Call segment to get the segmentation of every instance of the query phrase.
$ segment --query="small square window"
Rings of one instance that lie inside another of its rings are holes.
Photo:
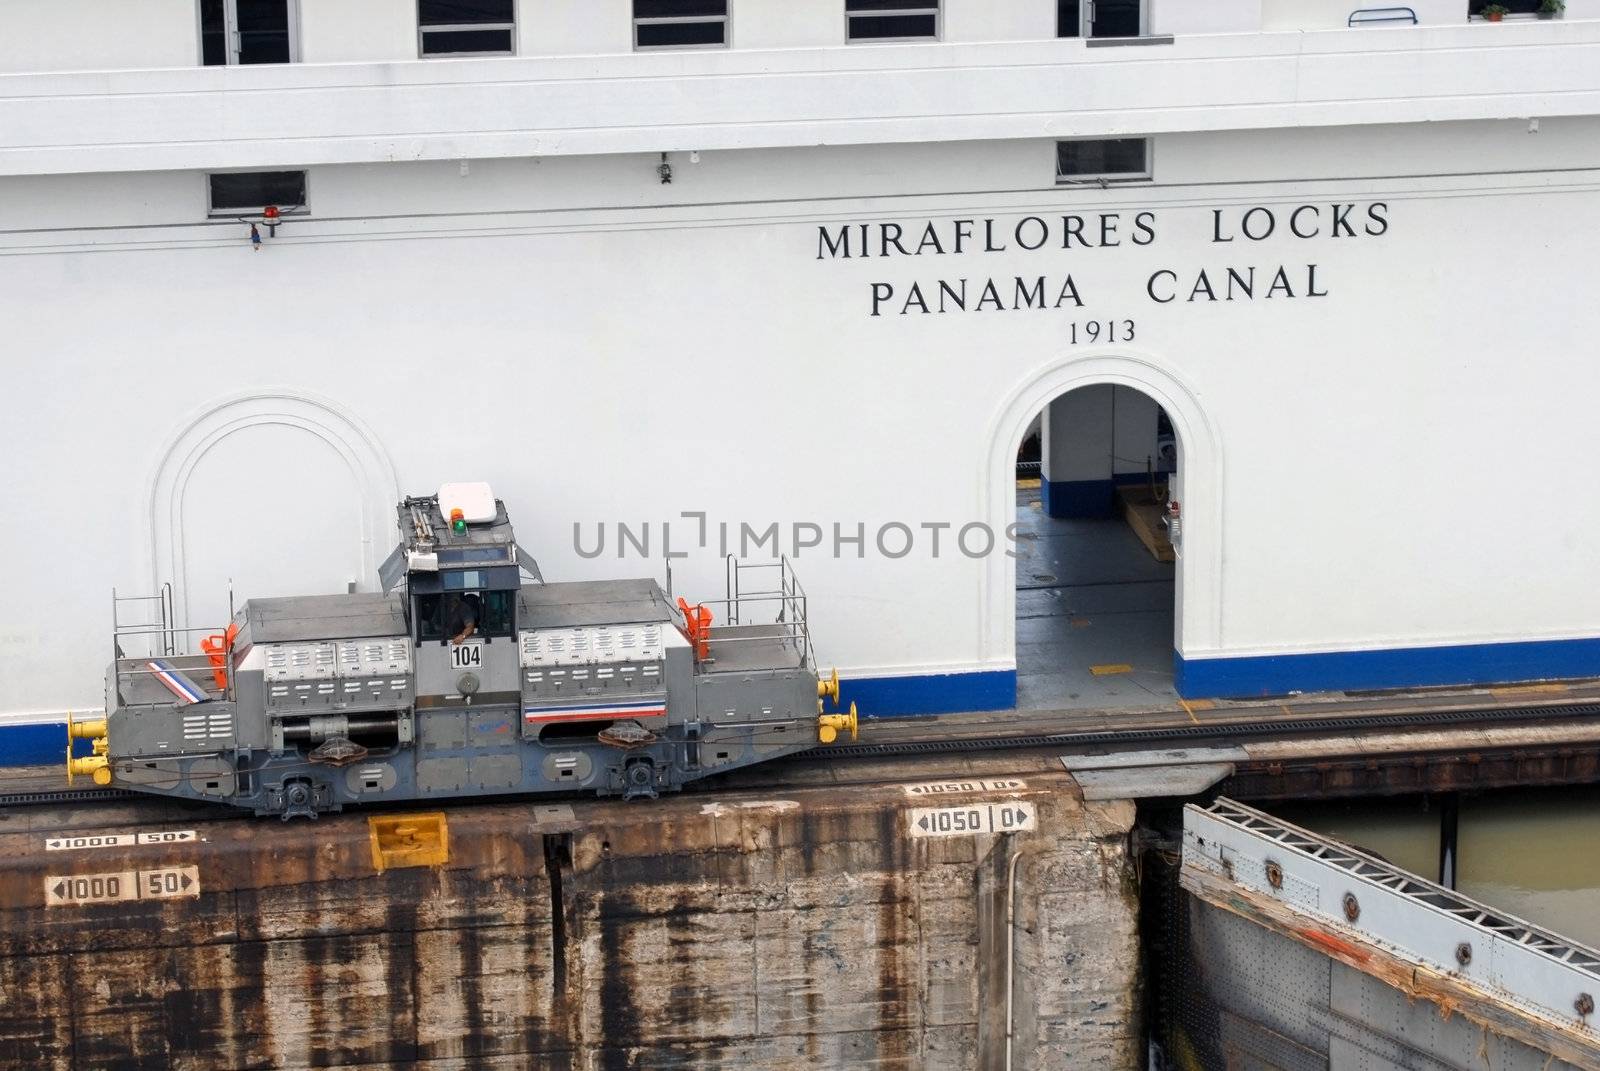
[[[634,48],[642,50],[652,49],[722,47],[728,44],[728,0],[633,0]]]
[[[938,39],[940,5],[934,0],[846,0],[847,40],[852,42]]]
[[[1056,179],[1058,183],[1105,181],[1134,181],[1148,179],[1152,177],[1150,143],[1146,138],[1094,139],[1063,141],[1057,143]]]
[[[209,175],[209,214],[229,216],[258,214],[267,206],[275,206],[284,214],[304,211],[306,204],[306,172],[302,170],[286,171],[213,173]]]
[[[439,56],[509,55],[515,52],[515,29],[514,0],[418,0],[419,54],[424,57]]]

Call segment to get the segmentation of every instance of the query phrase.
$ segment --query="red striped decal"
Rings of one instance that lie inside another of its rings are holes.
[[[664,707],[640,709],[636,708],[585,712],[536,714],[530,713],[525,714],[525,720],[529,722],[556,721],[613,720],[620,718],[643,718],[664,717],[667,711]]]

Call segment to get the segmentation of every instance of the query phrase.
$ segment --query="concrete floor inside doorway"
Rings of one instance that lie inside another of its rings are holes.
[[[1123,519],[1067,520],[1051,518],[1043,510],[1037,481],[1024,481],[1018,487],[1017,631],[1018,687],[1017,710],[1124,709],[1178,701],[1173,681],[1174,596],[1175,565],[1156,561]]]

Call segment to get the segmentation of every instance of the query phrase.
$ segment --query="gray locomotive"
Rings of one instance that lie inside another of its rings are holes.
[[[120,635],[106,682],[106,720],[69,725],[69,737],[92,739],[92,754],[68,760],[69,773],[147,793],[226,803],[286,818],[339,810],[346,804],[582,790],[631,798],[651,797],[699,778],[804,750],[856,731],[856,710],[838,711],[838,679],[818,677],[807,628],[805,598],[786,561],[749,565],[728,561],[728,597],[708,604],[673,603],[653,579],[544,583],[532,558],[516,543],[506,509],[485,484],[447,484],[434,496],[406,498],[397,508],[402,541],[380,570],[383,592],[248,600],[225,632],[205,637],[200,653],[184,654],[165,628],[148,654],[129,654]]]

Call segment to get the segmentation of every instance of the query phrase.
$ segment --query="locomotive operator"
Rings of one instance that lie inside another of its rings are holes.
[[[478,596],[471,594],[457,595],[451,594],[446,597],[446,617],[452,645],[459,645],[475,633],[478,616]]]

